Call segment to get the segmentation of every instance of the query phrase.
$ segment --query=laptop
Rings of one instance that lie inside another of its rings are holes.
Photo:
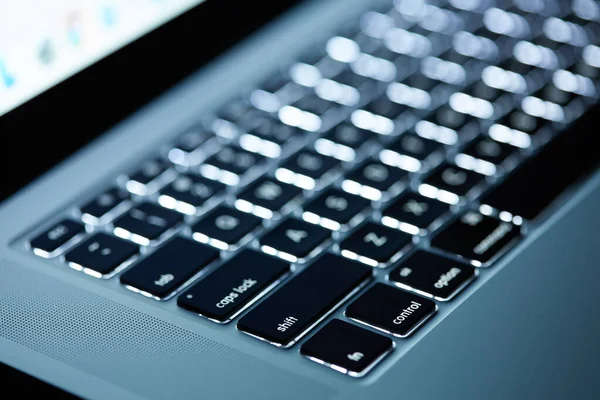
[[[51,2],[30,0],[0,4],[0,128],[4,142],[0,240],[0,358],[3,387],[23,375],[43,384],[21,384],[15,392],[28,396],[33,387],[89,399],[238,398],[265,399],[416,399],[597,398],[600,258],[600,177],[597,133],[600,66],[600,3],[594,0],[317,0],[266,2],[200,0]]]

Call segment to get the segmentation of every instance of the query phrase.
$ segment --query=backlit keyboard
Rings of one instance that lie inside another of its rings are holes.
[[[386,9],[368,12],[353,24],[276,74],[248,94],[225,105],[211,120],[196,124],[103,189],[31,234],[27,246],[38,256],[54,260],[95,278],[120,280],[122,287],[156,300],[173,301],[186,310],[221,324],[233,321],[239,331],[284,349],[302,341],[299,352],[310,359],[357,378],[363,375],[434,315],[516,243],[542,212],[571,183],[598,165],[598,156],[584,113],[598,102],[600,67],[600,3],[592,0],[563,1],[491,0],[397,0]],[[317,327],[339,307],[345,307],[343,316]]]

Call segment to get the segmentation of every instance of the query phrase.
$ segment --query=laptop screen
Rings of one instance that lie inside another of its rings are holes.
[[[188,10],[205,0],[16,0],[0,0],[0,116],[7,112],[159,26]]]

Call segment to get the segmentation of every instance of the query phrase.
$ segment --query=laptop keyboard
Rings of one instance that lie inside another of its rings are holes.
[[[279,347],[289,348],[309,334],[299,352],[310,359],[356,378],[365,374],[442,307],[520,239],[528,225],[571,183],[598,164],[589,130],[570,126],[598,100],[600,69],[600,4],[592,0],[561,1],[489,0],[397,0],[386,9],[368,12],[325,43],[274,75],[246,96],[230,101],[209,121],[191,127],[162,150],[115,179],[112,184],[70,211],[70,216],[29,237],[28,246],[37,256],[55,259],[94,278],[117,278],[123,287],[159,301],[174,300],[182,308],[221,324],[235,320],[238,330]],[[315,329],[329,314],[345,306],[344,316]]]

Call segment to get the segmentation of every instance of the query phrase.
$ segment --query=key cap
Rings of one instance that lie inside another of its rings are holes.
[[[542,149],[538,154],[526,161],[488,194],[483,197],[482,203],[523,218],[532,220],[538,217],[564,190],[595,169],[600,162],[600,154],[595,146],[585,144],[595,143],[595,123],[592,115],[598,115],[599,108],[595,107],[568,129]],[[568,162],[561,162],[557,160],[568,160]]]
[[[157,239],[168,230],[183,221],[183,216],[179,213],[158,206],[151,203],[146,202],[138,205],[125,214],[114,221],[114,234],[122,238],[130,240],[142,245],[148,245],[152,241]]]
[[[182,165],[191,165],[195,164],[193,154],[198,151],[199,152],[202,145],[206,143],[214,134],[208,132],[200,125],[191,128],[178,137],[172,148],[168,153],[169,159],[171,162]]]
[[[344,122],[329,131],[314,143],[316,151],[324,155],[334,157],[343,161],[351,162],[355,160],[357,151],[366,143],[376,137],[376,133],[361,129],[347,122]]]
[[[261,139],[275,143],[279,145],[283,145],[289,140],[301,132],[299,130],[284,124],[277,120],[269,117],[263,114],[257,116],[253,116],[252,120],[247,122],[244,126],[248,127],[248,133]]]
[[[441,201],[451,204],[456,204],[458,201],[458,197],[465,196],[478,185],[484,182],[485,176],[481,174],[445,163],[434,170],[424,181],[419,188],[419,193],[427,197],[436,198]]]
[[[330,232],[324,228],[299,220],[293,218],[289,218],[268,233],[260,239],[260,243],[262,250],[269,254],[276,255],[291,262],[301,261],[325,241],[330,238]]]
[[[182,237],[176,237],[171,240],[129,269],[120,277],[120,281],[130,289],[160,300],[166,298],[180,286],[211,263],[219,258],[219,251],[213,248]]]
[[[358,128],[350,123],[346,122],[338,125],[326,133],[322,138],[339,145],[345,146],[354,150],[357,150],[368,141],[373,139],[377,136],[373,132]]]
[[[226,206],[219,206],[211,211],[192,227],[193,235],[194,239],[204,243],[210,244],[222,250],[227,250],[231,246],[237,243],[259,226],[261,222],[260,218]]]
[[[297,153],[288,159],[280,166],[276,172],[277,179],[283,182],[295,185],[306,190],[311,190],[316,186],[318,181],[324,178],[330,172],[339,165],[339,161],[334,158],[308,150],[304,150]]]
[[[428,229],[445,214],[450,211],[450,207],[445,203],[410,192],[405,192],[384,209],[382,219],[382,223],[387,226],[401,230],[414,235],[418,234],[423,230]]]
[[[341,254],[346,257],[351,259],[355,259],[374,267],[380,267],[398,257],[405,248],[412,243],[412,236],[408,234],[383,226],[370,222],[368,222],[354,232],[340,244]]]
[[[240,319],[237,325],[239,330],[279,347],[287,348],[292,346],[323,318],[335,310],[342,303],[372,279],[372,270],[361,264],[327,253]]]
[[[398,337],[406,337],[410,335],[432,316],[438,310],[435,302],[381,283],[377,283],[347,307],[345,313],[347,317]]]
[[[367,85],[371,88],[375,87],[376,81],[368,77],[356,73],[350,69],[343,69],[340,73],[331,78],[333,80],[341,84],[353,87],[361,90],[365,90],[365,86]]]
[[[129,198],[128,193],[117,188],[113,188],[108,190],[93,200],[81,207],[80,210],[84,222],[94,224],[100,224],[107,214],[113,210],[124,201]]]
[[[315,115],[320,117],[322,116],[334,107],[335,103],[325,100],[313,93],[303,97],[299,100],[292,104],[292,106],[301,110]]]
[[[304,208],[303,219],[311,223],[319,224],[329,229],[338,230],[342,228],[342,225],[346,225],[363,210],[369,205],[369,201],[363,198],[349,194],[336,188],[330,188],[319,196],[308,203]]]
[[[240,141],[240,146],[246,150],[273,158],[278,157],[281,153],[281,147],[287,142],[300,134],[301,131],[272,118],[262,113],[254,113],[249,117],[245,117],[242,126],[248,133],[241,136]]]
[[[426,120],[431,122],[439,126],[445,127],[453,130],[457,132],[461,130],[469,123],[473,120],[473,118],[463,113],[457,111],[453,109],[449,106],[440,107],[436,112],[429,116]]]
[[[383,193],[389,190],[394,186],[399,186],[404,179],[408,177],[408,172],[401,169],[391,167],[379,162],[368,161],[347,174],[346,178],[342,183],[342,188],[347,192],[361,196],[371,200],[377,201],[381,199]]]
[[[154,159],[144,163],[141,168],[130,175],[126,185],[127,190],[130,192],[141,196],[153,193],[160,185],[160,178],[169,168],[169,163],[162,159]]]
[[[430,92],[441,83],[426,76],[420,72],[410,75],[407,79],[402,82],[410,87],[422,90],[426,92]]]
[[[253,109],[248,102],[242,99],[236,99],[229,102],[217,112],[217,117],[223,120],[231,122],[236,122],[247,113]]]
[[[139,253],[139,247],[134,244],[103,233],[98,233],[93,236],[70,251],[65,256],[65,260],[73,269],[82,270],[89,275],[99,278],[105,277],[110,274],[118,267],[135,255]]]
[[[69,219],[64,219],[30,241],[29,245],[35,254],[45,258],[50,258],[56,256],[60,251],[62,246],[63,246],[76,236],[85,232],[85,229],[83,225]]]
[[[502,164],[509,157],[515,153],[515,148],[507,144],[498,142],[486,137],[480,136],[470,143],[461,153],[477,159],[485,161],[496,166]]]
[[[267,293],[272,285],[289,273],[290,265],[281,260],[250,250],[244,250],[221,266],[216,270],[186,291],[178,299],[178,306],[208,318],[216,322],[223,323],[229,322],[242,312],[255,301]]]
[[[481,99],[486,101],[489,103],[493,103],[497,101],[505,92],[502,90],[488,86],[483,80],[479,80],[467,88],[464,92],[465,93],[473,98]]]
[[[389,280],[401,288],[414,291],[422,295],[434,298],[439,301],[447,301],[451,299],[472,281],[477,275],[476,270],[472,267],[464,263],[457,261],[435,254],[422,251],[417,251],[404,260],[397,268],[390,273]]]
[[[554,85],[551,83],[546,85],[540,90],[533,94],[533,97],[549,102],[557,104],[562,107],[566,106],[573,100],[579,96],[576,93],[564,91]]]
[[[162,189],[158,200],[161,205],[167,208],[176,210],[189,215],[194,215],[198,207],[202,206],[205,202],[223,191],[226,187],[222,183],[210,180],[203,177],[190,174],[183,174],[166,187]]]
[[[254,153],[230,145],[225,147],[205,161],[200,167],[200,172],[206,177],[213,180],[218,180],[225,184],[234,186],[238,184],[242,176],[252,167],[263,162],[265,158],[261,155]]]
[[[263,177],[253,183],[239,194],[235,204],[238,209],[245,212],[251,212],[263,218],[272,218],[274,212],[277,212],[297,196],[301,193],[301,189],[295,186],[280,182],[270,178]]]
[[[535,66],[523,63],[511,56],[503,62],[499,64],[499,68],[504,70],[513,72],[520,75],[524,77],[531,73],[532,71],[537,70]]]
[[[421,137],[413,133],[405,133],[397,140],[380,152],[380,158],[385,164],[413,172],[418,172],[422,167],[424,162],[430,158],[434,153],[442,150],[443,146],[441,143]]]
[[[391,120],[395,120],[403,113],[408,110],[407,106],[396,103],[392,101],[386,96],[382,95],[377,98],[368,104],[364,109],[369,112],[376,115],[382,116]]]
[[[457,255],[471,261],[472,265],[479,266],[488,264],[500,255],[506,248],[520,237],[520,228],[516,225],[471,211],[467,211],[449,225],[431,240],[432,246]]]
[[[305,343],[300,349],[300,353],[311,360],[329,367],[337,371],[356,378],[364,376],[394,348],[394,344],[392,340],[386,337],[359,327],[339,319],[333,319]]]

